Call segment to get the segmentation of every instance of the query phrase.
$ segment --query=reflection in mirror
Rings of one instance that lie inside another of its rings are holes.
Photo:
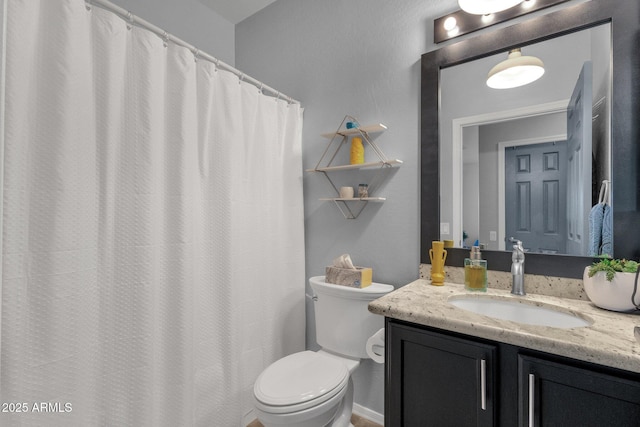
[[[440,239],[453,240],[459,248],[478,244],[492,250],[511,250],[507,240],[511,237],[521,240],[527,251],[548,254],[564,254],[589,256],[613,252],[611,216],[603,213],[611,208],[607,194],[600,195],[601,182],[611,182],[611,140],[610,133],[611,77],[611,25],[608,23],[527,46],[523,50],[523,54],[535,56],[543,61],[545,70],[543,77],[529,85],[508,89],[490,89],[486,83],[488,70],[505,59],[505,52],[442,69],[440,73],[441,100],[439,113],[440,151]],[[591,209],[602,201],[601,209]]]

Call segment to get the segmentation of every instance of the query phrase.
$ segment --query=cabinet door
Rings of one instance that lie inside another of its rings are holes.
[[[385,425],[392,427],[450,427],[490,426],[494,425],[495,391],[495,373],[496,347],[459,338],[394,323],[390,321],[387,325],[386,382],[387,403]]]
[[[527,356],[519,355],[519,362],[519,409],[519,425],[523,427],[565,427],[569,426],[592,427],[612,426],[621,427],[640,427],[640,383],[623,377],[606,374],[578,367]]]

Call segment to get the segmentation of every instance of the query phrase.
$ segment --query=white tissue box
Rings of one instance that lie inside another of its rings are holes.
[[[372,284],[372,269],[365,267],[354,267],[355,269],[342,268],[331,266],[327,266],[325,272],[325,281],[328,283],[351,287],[358,288],[364,288]]]

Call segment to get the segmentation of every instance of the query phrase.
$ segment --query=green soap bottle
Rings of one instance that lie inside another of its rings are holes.
[[[487,288],[487,261],[482,259],[480,249],[478,246],[473,246],[470,254],[470,258],[465,258],[464,262],[465,276],[465,289],[471,291],[479,291],[486,292]]]

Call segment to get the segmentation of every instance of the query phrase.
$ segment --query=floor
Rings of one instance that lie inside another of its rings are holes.
[[[378,424],[356,415],[352,415],[351,421],[354,427],[383,427]],[[263,427],[263,425],[257,420],[252,421],[247,427]]]

